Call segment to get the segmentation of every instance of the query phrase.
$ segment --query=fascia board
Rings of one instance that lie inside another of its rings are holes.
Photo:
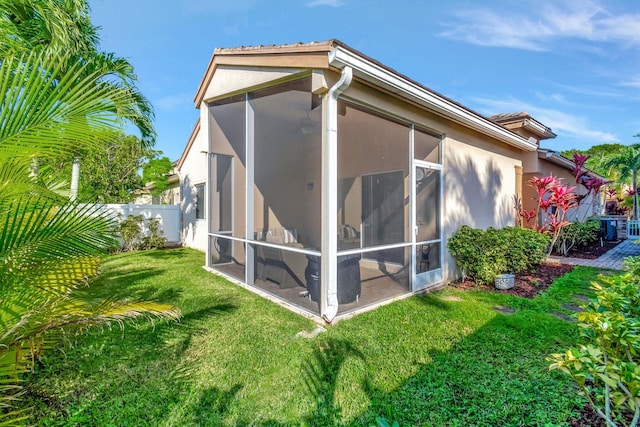
[[[534,120],[528,119],[524,119],[524,127],[531,129],[535,133],[546,138],[554,138],[557,136],[546,127],[540,123]]]
[[[575,167],[575,163],[570,160],[563,157],[557,153],[552,151],[544,152],[539,153],[539,157],[543,158],[552,162],[553,163],[571,170]]]
[[[505,143],[525,151],[535,151],[538,147],[516,134],[504,128],[478,116],[410,81],[341,47],[336,47],[329,54],[329,65],[341,69],[348,65],[353,68],[355,76],[390,90],[395,93],[412,100],[456,122],[493,137]]]
[[[573,161],[564,157],[558,153],[554,151],[547,149],[538,149],[538,157],[549,161],[559,166],[564,167],[569,170],[573,170],[576,166]],[[582,170],[592,177],[596,177],[598,178],[605,179],[605,177],[587,168],[583,167]]]

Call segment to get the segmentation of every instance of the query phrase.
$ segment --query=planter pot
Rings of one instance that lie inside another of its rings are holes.
[[[495,281],[495,285],[496,289],[503,290],[510,289],[514,287],[515,282],[515,278],[514,274],[500,274],[496,276]]]

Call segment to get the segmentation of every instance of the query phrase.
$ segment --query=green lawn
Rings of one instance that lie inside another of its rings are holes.
[[[556,281],[548,291],[532,301],[493,293],[445,291],[403,300],[341,322],[311,340],[295,336],[302,330],[311,331],[316,324],[201,269],[204,254],[186,249],[118,254],[107,259],[102,276],[92,285],[98,294],[138,297],[177,304],[185,315],[180,322],[151,324],[147,322],[101,330],[70,339],[70,346],[63,351],[49,351],[33,376],[27,378],[27,403],[33,406],[36,425],[98,425],[103,426],[266,425],[373,425],[378,414],[403,425],[452,426],[562,425],[581,406],[581,400],[572,384],[561,374],[549,371],[544,357],[577,341],[577,325],[562,321],[549,313],[562,312],[561,303],[573,302],[572,295],[585,292],[596,272],[583,267]],[[516,314],[504,315],[491,309],[498,304],[516,308]],[[464,301],[444,301],[443,296],[459,295]]]

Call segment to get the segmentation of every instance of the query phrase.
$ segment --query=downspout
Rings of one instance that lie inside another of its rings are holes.
[[[325,112],[325,128],[323,148],[323,182],[322,191],[323,195],[322,226],[323,231],[321,253],[321,315],[324,320],[329,323],[334,319],[338,311],[337,288],[337,228],[337,165],[338,161],[337,146],[337,102],[339,95],[348,88],[352,80],[352,68],[347,66],[342,69],[341,79],[328,90]]]

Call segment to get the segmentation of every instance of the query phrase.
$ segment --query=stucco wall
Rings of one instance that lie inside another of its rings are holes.
[[[195,185],[206,183],[207,171],[207,156],[204,152],[207,148],[206,136],[201,127],[191,148],[191,149],[186,155],[185,161],[179,171],[180,180],[182,222],[181,228],[183,244],[188,247],[194,248],[202,251],[206,251],[207,237],[207,227],[206,220],[202,219],[196,219],[195,195],[196,195]]]
[[[498,228],[515,225],[515,211],[513,205],[513,196],[518,192],[516,167],[521,165],[521,152],[453,124],[449,129],[444,145],[443,177],[444,207],[443,221],[445,246],[449,237],[463,225],[485,229],[489,227]],[[454,260],[445,249],[445,277],[450,280],[456,278],[458,274]]]
[[[575,178],[569,170],[544,159],[539,159],[537,168],[538,172],[534,173],[525,173],[523,177],[523,209],[528,210],[537,209],[537,193],[529,186],[528,181],[534,176],[538,176],[543,177],[551,174],[556,177],[560,178],[562,183],[571,186],[576,186],[576,193],[580,195],[587,193],[585,186],[580,185],[576,185]],[[593,196],[589,195],[581,203],[578,209],[573,209],[568,212],[567,219],[570,221],[584,221],[589,217],[593,215]]]
[[[204,100],[223,97],[232,94],[245,91],[249,88],[255,88],[277,80],[284,79],[301,72],[305,72],[305,70],[286,68],[266,68],[230,66],[221,65],[216,68],[214,77],[205,93]]]

